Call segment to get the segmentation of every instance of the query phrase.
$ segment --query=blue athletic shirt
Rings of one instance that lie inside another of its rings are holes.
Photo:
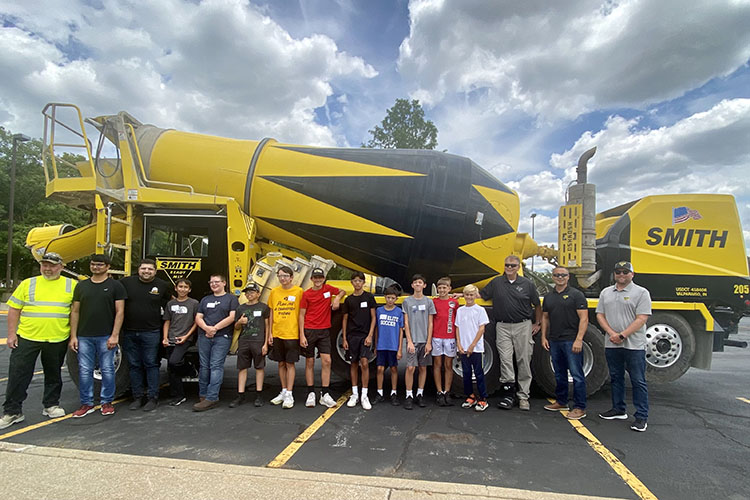
[[[401,308],[397,306],[391,311],[386,310],[385,306],[381,306],[376,309],[377,329],[378,332],[376,349],[381,350],[398,351],[399,328],[404,328],[404,314]]]

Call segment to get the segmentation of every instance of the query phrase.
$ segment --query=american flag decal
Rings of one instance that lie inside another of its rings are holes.
[[[681,207],[673,208],[673,214],[672,223],[673,225],[682,223],[688,221],[689,219],[698,220],[702,219],[702,217],[698,211],[683,206]]]

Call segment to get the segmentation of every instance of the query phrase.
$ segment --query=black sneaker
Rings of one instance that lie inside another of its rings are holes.
[[[413,408],[413,397],[411,396],[407,396],[404,403],[404,408],[407,410],[412,410]]]
[[[378,404],[384,402],[384,396],[378,393],[376,393],[376,395],[373,401],[372,400],[372,404]]]
[[[425,402],[424,403],[424,399],[423,395],[417,395],[415,399],[416,404],[420,407],[423,408],[427,406]]]
[[[390,396],[390,401],[392,406],[400,406],[400,402],[397,395],[395,393]]]
[[[599,417],[606,420],[625,420],[629,417],[626,412],[622,412],[613,408],[603,413],[599,413]],[[645,426],[644,429],[645,431]]]
[[[443,393],[439,392],[438,391],[436,398],[436,402],[437,406],[441,407],[446,406],[445,401],[445,396]]]
[[[511,410],[513,406],[513,399],[511,398],[503,398],[497,404],[498,408],[505,410]]]
[[[143,397],[139,396],[140,397],[134,397],[134,399],[129,406],[129,410],[139,410],[144,405],[145,401]]]
[[[636,418],[630,428],[635,431],[641,432],[645,432],[647,428],[647,421],[643,419]]]
[[[254,405],[256,407],[262,407],[264,404],[264,402],[260,395],[258,395],[255,400]]]
[[[157,408],[158,404],[158,399],[154,398],[150,399],[149,399],[143,407],[142,410],[148,412],[153,411]]]
[[[446,392],[444,395],[444,398],[445,404],[443,405],[447,407],[454,406],[454,402],[453,402],[451,397],[449,393]]]
[[[244,394],[245,393],[240,393],[229,405],[230,408],[234,408],[243,404],[245,399]]]
[[[186,398],[184,396],[182,397],[176,397],[172,399],[169,403],[170,406],[178,406],[185,402],[186,402]]]

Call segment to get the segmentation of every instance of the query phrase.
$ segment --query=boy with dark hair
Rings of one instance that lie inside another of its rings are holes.
[[[431,358],[430,353],[432,349],[433,319],[436,312],[434,302],[428,297],[424,296],[423,291],[427,284],[425,278],[420,274],[415,274],[412,278],[412,284],[413,294],[405,299],[402,305],[405,315],[405,331],[407,342],[406,398],[404,408],[408,410],[412,410],[415,399],[412,391],[415,371],[418,366],[418,387],[416,402],[419,407],[426,407],[423,393],[427,375],[427,366],[431,365]]]
[[[197,328],[195,320],[199,304],[197,300],[189,297],[192,284],[187,278],[181,278],[176,281],[175,289],[178,297],[169,301],[164,308],[163,321],[163,344],[166,348],[168,362],[169,386],[171,399],[170,406],[178,406],[186,401],[182,380],[185,366],[184,358],[188,349],[192,344],[192,336]]]
[[[456,313],[460,303],[455,299],[448,296],[451,290],[451,278],[442,276],[437,283],[438,297],[433,299],[435,310],[432,345],[433,375],[437,392],[436,401],[438,406],[453,406],[449,393],[452,385],[453,375],[453,360],[456,355],[456,339],[454,328]]]
[[[347,351],[351,361],[350,370],[352,385],[352,394],[347,403],[347,407],[354,407],[359,399],[364,410],[372,409],[368,396],[369,366],[369,358],[371,354],[375,323],[375,310],[377,306],[373,294],[363,290],[365,279],[363,272],[355,271],[350,279],[355,292],[345,298],[343,310],[344,315],[342,327],[343,335],[343,346]],[[362,373],[362,394],[360,399],[358,391],[358,368]]]
[[[239,305],[236,311],[236,328],[241,328],[238,344],[237,357],[238,381],[238,397],[230,403],[229,407],[233,408],[244,403],[248,369],[254,364],[256,372],[256,392],[255,407],[264,405],[261,396],[264,378],[265,357],[268,351],[268,337],[270,333],[270,308],[265,304],[259,302],[260,288],[256,283],[250,283],[243,290],[248,303]]]
[[[295,363],[299,360],[300,347],[304,348],[308,345],[305,337],[299,335],[299,316],[300,304],[303,292],[301,287],[292,285],[293,270],[285,265],[281,265],[276,273],[281,285],[271,290],[268,301],[268,305],[271,310],[269,328],[272,334],[267,336],[271,350],[269,358],[279,363],[279,376],[282,386],[281,393],[271,400],[272,404],[277,405],[281,404],[283,409],[290,409],[294,406],[293,389],[295,374]]]
[[[488,395],[486,389],[482,364],[482,354],[484,350],[484,341],[483,337],[485,326],[490,322],[485,309],[475,303],[479,292],[476,286],[470,284],[464,287],[463,294],[467,305],[458,308],[456,320],[456,334],[457,348],[461,356],[464,391],[467,398],[462,405],[463,409],[474,407],[476,411],[485,411],[488,407],[487,399]],[[478,396],[473,392],[472,371],[476,379]]]
[[[390,287],[385,290],[386,304],[377,308],[376,312],[377,324],[375,346],[376,344],[377,386],[377,395],[374,402],[379,403],[384,401],[383,387],[385,368],[390,366],[391,382],[391,389],[390,398],[392,406],[399,406],[397,392],[398,362],[402,356],[402,347],[404,323],[404,315],[402,309],[395,305],[400,292],[394,287]]]

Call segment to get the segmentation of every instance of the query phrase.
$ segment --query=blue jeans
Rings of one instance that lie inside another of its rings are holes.
[[[633,350],[622,348],[606,348],[605,352],[611,379],[612,405],[615,410],[626,413],[624,374],[627,369],[632,384],[633,402],[636,409],[635,418],[648,420],[648,390],[645,375],[646,367],[645,350]]]
[[[464,388],[464,392],[467,397],[473,393],[472,370],[476,379],[477,388],[480,399],[486,399],[488,396],[486,389],[482,364],[482,353],[473,352],[471,355],[459,354],[462,365],[462,375]]]
[[[586,407],[586,389],[585,376],[583,370],[583,352],[573,353],[572,350],[573,340],[566,341],[550,341],[550,354],[555,373],[556,386],[555,393],[557,403],[563,405],[567,405],[569,397],[568,378],[568,370],[573,379],[574,408],[579,408],[584,411]]]
[[[128,361],[132,393],[134,398],[141,398],[144,393],[144,371],[148,389],[148,399],[158,399],[159,391],[159,373],[160,361],[158,357],[158,352],[162,339],[161,333],[157,330],[147,331],[140,331],[124,330],[123,345]]]
[[[78,337],[79,387],[80,404],[93,406],[93,398],[94,382],[93,373],[98,364],[102,376],[100,399],[102,404],[112,402],[115,394],[115,370],[114,363],[115,353],[117,348],[107,349],[107,341],[110,335],[90,337]]]
[[[200,364],[199,377],[199,396],[204,397],[210,401],[219,401],[219,391],[223,380],[225,360],[231,345],[231,337],[217,336],[208,339],[202,332],[198,337],[198,344]]]

